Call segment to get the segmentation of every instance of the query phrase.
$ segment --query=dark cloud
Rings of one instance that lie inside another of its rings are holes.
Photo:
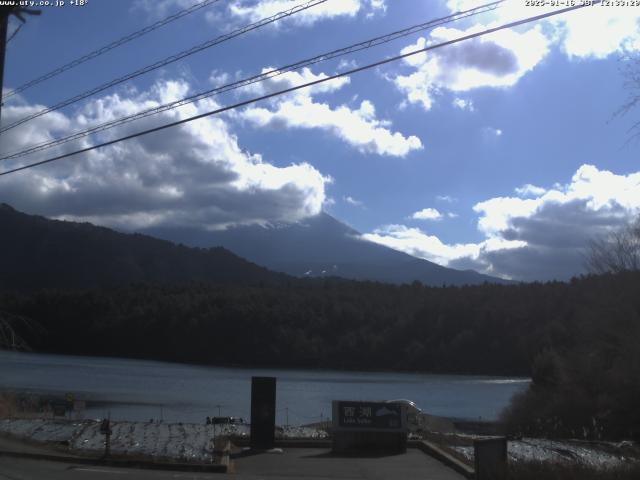
[[[581,198],[561,203],[552,201],[543,204],[533,215],[512,218],[509,228],[500,232],[501,238],[511,241],[517,240],[526,242],[527,246],[490,251],[483,251],[479,259],[465,262],[464,258],[456,262],[456,269],[462,265],[478,267],[490,267],[493,272],[516,279],[528,281],[539,280],[565,280],[585,272],[585,257],[588,252],[589,241],[621,227],[630,220],[630,211],[615,202],[607,206],[597,209],[592,208],[588,199]]]
[[[511,227],[501,233],[506,240],[522,240],[533,246],[556,248],[583,248],[587,239],[600,235],[623,225],[628,218],[628,212],[621,206],[615,203],[609,208],[594,210],[590,208],[587,199],[577,199],[564,203],[550,202],[545,204],[533,215],[529,217],[517,217],[511,220]]]
[[[472,40],[441,49],[434,50],[432,54],[437,56],[443,69],[443,76],[448,71],[455,71],[460,68],[471,68],[497,76],[503,76],[518,72],[519,67],[518,58],[514,52],[490,41],[484,41],[477,39]]]

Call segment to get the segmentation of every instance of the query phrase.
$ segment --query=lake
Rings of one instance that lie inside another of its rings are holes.
[[[84,417],[97,418],[110,414],[112,419],[146,421],[152,418],[171,422],[200,423],[208,416],[217,415],[250,418],[250,388],[252,376],[277,376],[277,424],[306,424],[326,419],[331,416],[331,400],[380,400],[406,398],[412,400],[427,413],[456,418],[494,420],[513,395],[528,386],[529,379],[502,377],[371,372],[232,368],[188,365],[144,360],[23,353],[0,351],[0,390],[62,395],[72,392],[76,399],[87,400],[88,407]]]

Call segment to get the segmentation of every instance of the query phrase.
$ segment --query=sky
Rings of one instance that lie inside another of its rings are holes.
[[[401,60],[57,162],[0,177],[0,200],[22,211],[62,219],[86,221],[128,231],[160,226],[195,227],[214,230],[249,224],[269,225],[300,221],[323,210],[356,229],[367,239],[440,264],[523,281],[565,279],[584,272],[584,248],[589,240],[606,234],[640,214],[640,146],[631,129],[640,115],[640,108],[618,114],[640,86],[629,83],[629,72],[640,71],[635,53],[640,47],[640,7],[593,6],[418,54]],[[251,31],[1,133],[0,153],[9,153],[244,78],[485,3],[475,0],[327,0],[289,17]],[[3,126],[209,40],[307,2],[303,0],[221,0],[5,100],[1,115]],[[7,45],[4,93],[81,56],[196,3],[192,0],[89,0],[83,5],[41,6],[42,16],[29,18]],[[2,170],[64,153],[406,53],[550,10],[526,6],[524,0],[510,0],[496,10],[412,34],[377,47],[316,64],[19,159],[0,161]],[[19,24],[11,20],[10,35]]]

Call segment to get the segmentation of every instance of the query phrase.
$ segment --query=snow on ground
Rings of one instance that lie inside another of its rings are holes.
[[[510,461],[528,461],[561,462],[576,463],[594,468],[614,467],[630,461],[636,461],[638,459],[625,455],[624,449],[616,449],[616,444],[607,444],[606,448],[597,445],[574,441],[560,441],[532,438],[525,438],[508,442],[508,453]],[[451,448],[463,455],[469,462],[473,463],[474,453],[472,446],[451,446]]]
[[[195,424],[169,423],[113,421],[111,425],[112,432],[111,441],[111,452],[115,455],[141,456],[190,462],[211,462],[213,457],[213,436],[249,437],[249,426],[244,424],[203,425]],[[84,420],[80,421],[41,419],[0,419],[0,433],[6,433],[19,438],[45,443],[63,443],[68,446],[70,451],[80,454],[101,454],[104,450],[105,435],[100,432],[100,422],[95,420]],[[307,427],[286,427],[277,429],[276,438],[327,438],[326,432]]]
[[[20,438],[27,438],[39,442],[54,442],[58,443],[65,442],[77,435],[86,426],[86,422],[82,421],[52,420],[48,419],[30,419],[26,420],[0,420],[0,432],[4,432]]]
[[[248,437],[250,429],[248,424],[201,425],[196,424],[112,421],[111,452],[116,455],[140,456],[188,462],[211,462],[213,457],[213,436]],[[618,465],[624,462],[637,461],[636,457],[628,454],[628,450],[615,444],[598,444],[574,441],[558,441],[542,439],[525,438],[508,442],[508,454],[512,461],[528,460],[574,462],[598,468]],[[77,454],[97,455],[103,453],[105,436],[100,433],[100,422],[95,420],[5,419],[0,421],[0,432],[42,443],[66,444],[70,451]],[[327,432],[312,427],[298,426],[288,426],[283,428],[277,427],[276,438],[328,438]],[[469,461],[473,463],[473,446],[450,446]]]

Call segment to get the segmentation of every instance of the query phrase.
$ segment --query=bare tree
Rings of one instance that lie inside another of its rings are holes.
[[[640,54],[636,53],[630,53],[621,58],[621,73],[624,79],[624,87],[627,92],[627,97],[623,105],[614,113],[614,117],[621,117],[626,115],[640,106]],[[640,140],[640,121],[635,121],[628,131],[629,137],[628,141],[635,140]]]
[[[4,349],[24,351],[31,351],[31,348],[18,332],[17,330],[27,331],[34,335],[39,336],[44,335],[44,328],[37,323],[24,317],[0,310],[0,350]]]
[[[587,267],[590,273],[600,274],[607,273],[616,273],[624,271],[640,270],[640,215],[636,219],[626,226],[614,232],[603,238],[592,240],[589,245],[586,257]]]

